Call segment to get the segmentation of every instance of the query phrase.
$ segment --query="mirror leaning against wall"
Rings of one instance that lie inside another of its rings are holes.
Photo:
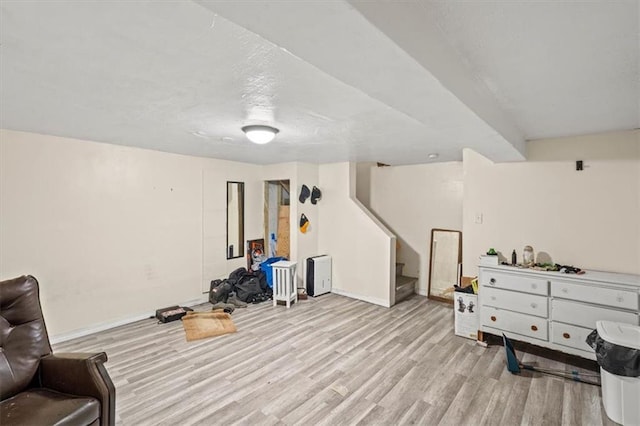
[[[244,232],[244,183],[228,181],[227,184],[227,242],[226,246],[227,254],[227,259],[232,259],[244,256],[243,250]]]
[[[462,254],[462,235],[461,231],[441,229],[432,229],[431,234],[431,248],[428,299],[431,299],[453,303],[453,294],[452,290],[454,285],[458,284],[461,276]]]

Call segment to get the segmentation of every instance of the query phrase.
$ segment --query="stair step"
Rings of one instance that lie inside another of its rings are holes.
[[[396,277],[396,289],[411,285],[415,285],[415,283],[418,279],[414,277],[403,276],[401,275]]]
[[[414,294],[415,294],[415,284],[418,279],[414,277],[409,277],[400,275],[396,277],[395,298],[396,303],[406,299]]]
[[[396,277],[404,275],[403,274],[403,269],[405,264],[403,263],[396,263]]]

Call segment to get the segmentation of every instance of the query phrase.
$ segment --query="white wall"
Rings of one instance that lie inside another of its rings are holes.
[[[397,253],[397,261],[405,264],[403,275],[419,278],[417,291],[426,296],[428,286],[431,229],[436,228],[458,230],[462,230],[463,172],[462,162],[450,162],[407,166],[375,167],[371,168],[371,209],[396,235],[400,241]]]
[[[277,256],[277,245],[275,250],[271,253],[271,235],[273,235],[277,243],[278,229],[278,220],[280,200],[279,199],[279,185],[275,183],[270,183],[265,191],[268,191],[268,202],[265,200],[265,211],[268,211],[268,218],[267,231],[264,237],[265,241],[265,249],[268,257],[273,257]]]
[[[306,257],[322,254],[318,252],[318,237],[321,229],[318,210],[321,200],[314,206],[308,198],[303,204],[299,202],[300,191],[303,184],[312,189],[314,185],[319,187],[318,172],[318,165],[306,163],[286,163],[273,165],[263,166],[260,177],[264,180],[289,180],[291,192],[290,217],[290,228],[291,260],[297,262],[297,269],[298,287],[304,287],[304,270]],[[301,213],[306,215],[310,222],[307,232],[303,234],[298,227]]]
[[[306,257],[326,252],[334,257],[334,286],[337,292],[387,306],[393,303],[395,237],[375,220],[355,197],[356,166],[346,163],[319,165],[292,163],[266,166],[190,157],[106,144],[3,130],[0,134],[0,280],[31,273],[41,281],[43,307],[52,338],[150,315],[156,308],[201,299],[211,279],[225,276],[235,268],[247,265],[244,258],[226,261],[226,180],[245,181],[245,239],[262,238],[264,180],[289,179],[291,184],[291,258],[298,261],[300,286]],[[576,172],[573,159],[566,160],[566,147],[557,144],[537,151],[536,157],[550,161],[494,164],[472,151],[465,151],[463,167],[463,212],[460,220],[460,163],[374,168],[371,175],[371,201],[420,259],[416,264],[408,264],[407,272],[419,274],[421,291],[426,290],[430,228],[439,227],[456,229],[462,220],[464,274],[475,274],[478,254],[493,246],[509,255],[514,247],[520,256],[525,243],[550,254],[555,262],[593,269],[640,273],[640,165],[638,132],[630,132],[612,146],[627,160],[597,159],[598,144],[610,141],[606,135],[586,138],[585,171]],[[297,202],[301,184],[320,187],[324,197],[315,205]],[[303,211],[312,223],[306,235],[299,232],[298,219]],[[474,215],[483,213],[483,224],[474,224]],[[574,137],[567,144],[577,144]]]
[[[319,181],[323,196],[319,204],[319,220],[323,225],[318,241],[319,252],[331,255],[333,262],[333,291],[342,294],[384,306],[390,306],[394,303],[392,290],[395,282],[394,268],[395,258],[395,237],[382,226],[362,205],[355,197],[356,165],[347,163],[319,165]]]
[[[201,196],[203,228],[202,237],[202,251],[203,255],[201,292],[209,292],[210,280],[226,278],[235,269],[248,266],[245,255],[239,258],[226,260],[226,181],[233,181],[244,182],[245,194],[244,206],[245,240],[262,238],[263,231],[263,197],[264,185],[261,179],[261,167],[251,164],[209,159],[202,159],[202,192]],[[239,248],[245,253],[246,247]]]
[[[326,228],[322,226],[319,213],[319,208],[324,202],[325,192],[319,181],[319,168],[317,164],[298,163],[296,173],[296,187],[292,187],[291,200],[291,204],[296,206],[296,214],[292,216],[292,236],[295,235],[297,240],[297,256],[298,266],[297,270],[299,279],[298,286],[305,287],[304,277],[306,276],[306,258],[325,253],[321,253],[318,246],[319,236]],[[310,198],[303,203],[299,202],[300,189],[304,183],[311,191],[315,185],[322,191],[322,197],[315,205],[311,203]],[[310,222],[306,233],[302,233],[299,228],[300,217],[303,212]]]
[[[554,161],[599,160],[640,160],[640,130],[631,130],[629,131],[615,132],[603,134],[594,134],[581,136],[535,140],[526,143],[526,152],[528,161]]]
[[[356,197],[367,209],[371,209],[371,178],[372,170],[377,167],[377,163],[373,162],[359,162],[356,166]]]
[[[549,254],[554,263],[573,265],[580,268],[640,274],[640,162],[637,157],[625,160],[597,159],[586,161],[584,171],[576,171],[574,160],[495,164],[471,150],[464,150],[463,260],[465,275],[477,273],[477,257],[491,247],[501,251],[508,259],[515,248],[520,262],[524,245],[532,245],[536,253],[541,251]],[[553,152],[564,153],[564,146],[547,147],[545,158],[554,159],[558,157]],[[632,135],[626,140],[632,153],[634,144],[638,144],[637,136]],[[475,213],[483,213],[483,224],[474,223]],[[596,143],[607,144],[608,135],[599,135]],[[584,138],[587,144],[595,143],[593,135]],[[570,138],[569,143],[574,145],[576,138]]]
[[[202,291],[213,276],[223,276],[235,267],[246,265],[244,258],[227,262],[225,252],[226,180],[246,181],[246,238],[260,235],[262,223],[260,166],[183,156],[114,145],[3,130],[0,134],[0,280],[31,273],[40,280],[43,308],[49,331],[54,340],[90,328],[96,329],[148,315],[158,308],[203,298]]]

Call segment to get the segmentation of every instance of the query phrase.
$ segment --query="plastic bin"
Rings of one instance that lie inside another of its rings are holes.
[[[273,288],[273,281],[272,264],[287,259],[283,257],[271,257],[266,260],[260,264],[260,268],[265,274],[267,283],[270,288]]]
[[[597,361],[600,366],[602,389],[602,399],[606,414],[612,420],[623,425],[640,425],[640,326],[606,321],[596,321],[596,331],[587,338],[587,342],[595,350]]]
[[[456,290],[453,294],[454,296],[454,333],[459,336],[475,340],[477,339],[479,327],[478,300],[478,295],[462,292]]]

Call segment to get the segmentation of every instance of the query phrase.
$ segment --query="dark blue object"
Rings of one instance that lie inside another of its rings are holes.
[[[515,351],[511,342],[503,332],[502,336],[505,349],[506,353],[507,367],[508,371],[514,374],[520,373],[520,364],[515,354]]]
[[[271,257],[266,260],[260,264],[260,269],[265,273],[267,284],[270,288],[273,288],[272,267],[271,264],[275,263],[279,261],[286,260],[286,257]]]
[[[506,355],[507,367],[508,371],[514,374],[519,374],[523,370],[527,370],[540,373],[573,380],[579,382],[593,385],[600,386],[600,382],[590,380],[596,380],[600,373],[581,373],[576,370],[568,371],[542,368],[531,365],[521,363],[517,358],[514,348],[511,342],[503,332],[502,336]]]

